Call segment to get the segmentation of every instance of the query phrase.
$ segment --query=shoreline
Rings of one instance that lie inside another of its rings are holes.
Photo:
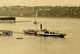
[[[80,19],[80,17],[37,17],[38,18],[75,18],[73,19],[77,18],[75,19]],[[13,17],[22,17],[26,18],[24,17],[29,18],[35,18],[35,17],[31,17],[23,16],[10,16]],[[1,17],[11,17],[9,16],[0,16]]]

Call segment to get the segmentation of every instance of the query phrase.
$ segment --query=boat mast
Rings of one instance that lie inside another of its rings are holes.
[[[36,10],[36,16],[35,16],[37,19],[38,11],[39,10]]]
[[[36,24],[37,24],[36,17],[37,19],[38,14],[38,10],[36,10],[35,14],[35,18],[33,23]]]
[[[38,11],[40,10],[37,9],[35,13],[35,18],[33,23],[35,24],[35,28],[37,31],[37,23],[36,19],[37,21]],[[40,28],[42,31],[42,24],[40,24]]]
[[[33,24],[35,24],[35,30],[37,30],[37,20],[36,22],[38,14],[38,8],[35,12],[35,18]]]

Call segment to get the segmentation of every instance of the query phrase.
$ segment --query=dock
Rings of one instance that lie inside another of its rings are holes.
[[[0,17],[0,23],[15,23],[16,18],[14,17]]]
[[[13,35],[13,31],[9,30],[0,30],[0,36],[12,36]]]

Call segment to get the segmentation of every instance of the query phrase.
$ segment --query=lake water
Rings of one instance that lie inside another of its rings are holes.
[[[22,30],[29,29],[35,29],[39,29],[39,25],[35,28],[35,25],[33,24],[34,18],[18,17],[17,16],[17,21],[25,21],[23,20],[27,21],[29,20],[32,22],[23,22],[11,23],[13,24],[9,23],[0,23],[0,30],[12,30],[14,31],[13,36],[8,36],[10,37],[4,36],[0,36],[0,54],[80,54],[80,19],[77,19],[73,18],[75,19],[64,18],[58,19],[60,18],[39,18],[37,19],[38,23],[39,24],[42,23],[43,24],[43,28],[45,28],[52,31],[57,31],[68,34],[64,37],[66,38],[62,38],[48,37],[38,37],[34,36],[24,35]],[[24,39],[15,39],[18,37],[22,37]]]

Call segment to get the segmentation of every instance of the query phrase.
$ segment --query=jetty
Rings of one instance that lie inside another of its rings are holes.
[[[9,30],[0,30],[0,36],[12,36],[13,35],[13,31]]]
[[[15,23],[16,17],[0,17],[0,23]]]

